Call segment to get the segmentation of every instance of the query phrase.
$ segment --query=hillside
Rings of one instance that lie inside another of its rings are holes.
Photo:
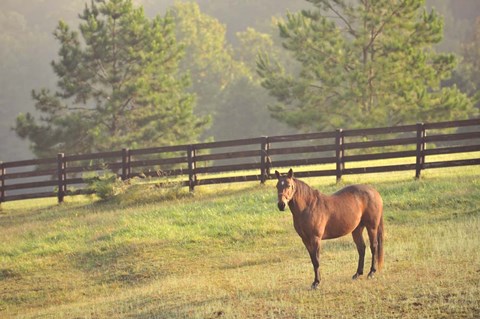
[[[133,190],[110,202],[99,202],[86,197],[67,198],[66,204],[56,205],[54,199],[5,203],[0,214],[0,317],[37,318],[330,318],[348,317],[363,318],[472,318],[480,315],[480,181],[480,167],[459,168],[427,171],[421,181],[412,180],[411,173],[378,174],[349,177],[342,184],[369,183],[381,192],[385,205],[385,269],[373,280],[361,279],[352,283],[351,278],[356,269],[357,255],[351,236],[324,242],[321,258],[322,283],[317,291],[309,290],[313,274],[308,254],[293,228],[290,212],[279,212],[276,207],[275,181],[270,181],[262,187],[256,183],[199,187],[193,196],[182,190],[161,191],[154,187]],[[331,193],[343,186],[331,183],[333,179],[311,178],[304,181],[326,193]],[[368,266],[370,256],[368,251],[366,258]]]

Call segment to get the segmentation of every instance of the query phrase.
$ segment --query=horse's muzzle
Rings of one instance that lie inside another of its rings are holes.
[[[278,207],[280,211],[285,211],[286,204],[284,203],[286,202],[280,201],[278,203]]]

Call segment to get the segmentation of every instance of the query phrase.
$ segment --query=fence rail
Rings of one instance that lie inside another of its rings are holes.
[[[0,203],[9,201],[33,198],[56,197],[60,203],[68,195],[92,193],[85,185],[86,179],[85,174],[92,174],[107,170],[113,171],[124,180],[139,176],[178,178],[181,184],[193,191],[196,186],[212,184],[241,182],[246,181],[259,181],[263,183],[274,176],[271,171],[273,168],[318,165],[295,174],[300,177],[335,176],[338,182],[344,175],[400,171],[415,171],[415,177],[420,178],[422,170],[427,169],[480,164],[480,158],[469,158],[434,162],[426,161],[429,156],[480,151],[480,119],[466,120],[377,128],[346,130],[339,129],[331,132],[286,135],[194,144],[158,147],[145,149],[123,150],[90,154],[68,155],[61,153],[55,158],[35,159],[0,163]],[[367,162],[386,159],[401,159],[411,161],[402,164],[354,167],[346,167],[347,164]],[[219,173],[233,175],[219,177]],[[319,170],[319,164],[327,164]]]

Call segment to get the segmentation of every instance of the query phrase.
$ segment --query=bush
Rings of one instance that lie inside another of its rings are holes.
[[[99,173],[90,173],[84,179],[88,185],[88,189],[94,193],[103,200],[109,200],[115,198],[121,203],[126,204],[155,202],[165,200],[169,200],[182,198],[191,195],[179,182],[168,181],[168,179],[162,183],[155,183],[149,178],[140,178],[136,177],[123,182],[116,174],[106,169]]]
[[[85,180],[88,186],[88,189],[92,191],[103,200],[111,199],[111,198],[122,193],[127,189],[128,185],[121,180],[116,174],[108,170],[104,170],[101,174],[94,173],[94,175],[89,177],[84,177]]]

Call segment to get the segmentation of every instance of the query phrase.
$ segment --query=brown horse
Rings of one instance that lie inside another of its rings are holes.
[[[320,281],[319,267],[320,255],[320,243],[322,239],[334,239],[352,233],[353,239],[357,247],[359,256],[358,267],[353,279],[357,279],[363,273],[366,244],[363,238],[363,229],[367,228],[372,256],[372,262],[368,278],[372,278],[377,270],[381,269],[383,265],[383,205],[381,196],[374,188],[364,185],[356,185],[348,186],[330,196],[325,195],[313,189],[305,183],[293,177],[293,172],[291,168],[287,175],[283,177],[277,170],[275,173],[278,179],[277,187],[278,193],[278,208],[284,212],[287,203],[292,213],[295,230],[301,238],[309,253],[313,265],[315,278],[312,284],[312,289],[316,289]]]

